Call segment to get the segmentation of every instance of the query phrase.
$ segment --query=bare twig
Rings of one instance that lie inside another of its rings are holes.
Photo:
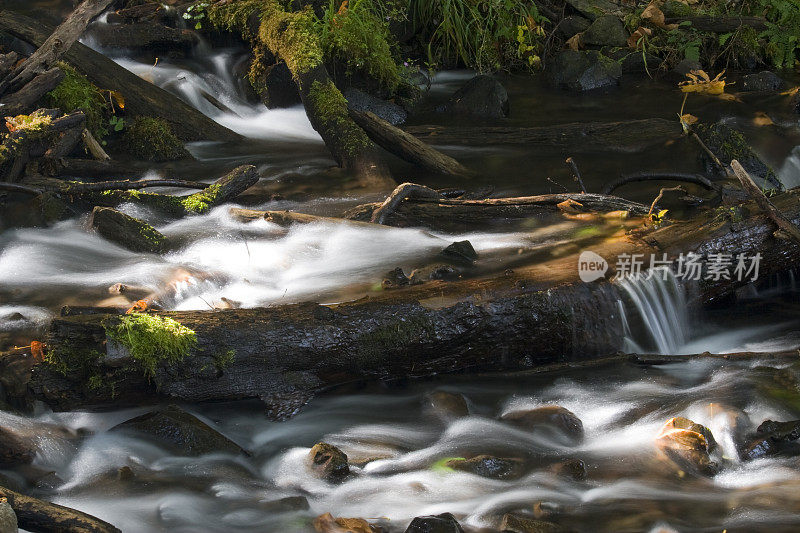
[[[721,170],[727,174],[727,168],[715,154],[708,147],[700,138],[696,133],[697,132],[691,131],[690,135],[699,145],[707,154],[718,167]]]
[[[569,167],[573,175],[573,179],[579,184],[582,193],[586,193],[587,191],[582,179],[577,165],[572,157],[568,157],[565,162]]]
[[[386,220],[406,198],[428,198],[437,199],[442,196],[436,191],[421,185],[410,183],[403,183],[397,187],[373,213],[370,222],[380,224],[384,224]]]
[[[674,186],[676,187],[665,188],[661,188],[659,193],[653,201],[648,212],[648,216],[652,214],[656,206],[658,201],[661,200],[665,192],[676,191],[686,192],[681,186]]]

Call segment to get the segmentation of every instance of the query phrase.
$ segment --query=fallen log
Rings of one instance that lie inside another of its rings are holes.
[[[168,122],[177,136],[184,141],[208,140],[230,142],[241,140],[241,136],[214,121],[177,97],[168,92],[137,76],[110,59],[79,42],[75,42],[63,55],[63,59],[85,75],[90,81],[103,90],[116,90],[124,96],[126,113],[130,116],[140,115],[158,117]],[[9,10],[5,10],[0,13],[0,30],[36,46],[41,46],[55,28],[40,20],[35,20]]]
[[[573,153],[608,151],[627,153],[640,151],[655,145],[679,138],[681,134],[680,127],[673,121],[662,119],[645,119],[632,121],[573,123],[549,126],[529,127],[491,126],[450,126],[432,125],[410,126],[405,128],[406,132],[429,144],[440,145],[477,146],[494,145],[533,145],[563,149]]]
[[[94,208],[87,222],[87,226],[106,239],[134,252],[162,254],[168,248],[168,242],[166,237],[147,223],[112,208],[98,206]]]
[[[0,82],[0,96],[8,93],[17,91],[33,79],[39,72],[51,68],[72,45],[80,38],[91,20],[98,16],[111,4],[113,0],[84,0],[67,18],[63,23],[53,30],[49,36],[39,45],[37,50],[20,65]]]
[[[55,67],[38,75],[18,91],[14,93],[7,95],[0,100],[0,110],[4,116],[14,116],[30,112],[35,106],[38,101],[47,93],[56,88],[63,79],[66,74],[60,68]]]
[[[0,497],[6,498],[17,517],[19,528],[36,533],[120,533],[119,529],[108,523],[93,516],[71,508],[51,503],[15,492],[0,486]]]
[[[717,33],[725,33],[737,31],[741,26],[747,26],[752,28],[757,31],[764,31],[767,27],[767,22],[765,18],[754,16],[698,16],[694,17],[673,17],[665,19],[665,24],[679,24],[683,22],[690,22],[692,28],[702,31]]]
[[[800,244],[800,228],[785,217],[762,192],[739,162],[735,159],[731,161],[731,167],[743,188],[759,207],[775,224],[780,230]]]
[[[467,177],[473,173],[454,159],[432,148],[416,138],[370,112],[360,112],[350,108],[349,112],[353,119],[377,145],[400,158],[437,173],[454,176]]]
[[[314,393],[349,382],[374,379],[398,379],[464,371],[494,371],[528,369],[543,365],[588,360],[617,352],[622,347],[623,331],[618,301],[626,298],[614,282],[583,283],[578,281],[577,265],[579,249],[551,260],[518,268],[501,276],[451,282],[435,282],[392,290],[351,302],[327,306],[310,303],[278,306],[273,308],[157,313],[126,318],[116,314],[90,314],[56,318],[51,324],[46,342],[49,361],[34,368],[30,386],[35,396],[60,410],[86,406],[149,403],[167,398],[189,401],[224,400],[256,397],[287,412],[294,412]],[[708,210],[692,220],[605,241],[594,248],[611,262],[622,254],[666,254],[671,258],[688,251],[704,256],[721,253],[761,254],[761,276],[786,270],[800,262],[800,244],[775,240],[771,221],[750,203],[743,207],[748,215],[736,223],[717,210]],[[138,345],[154,346],[147,358],[117,332],[136,330],[138,322],[163,326],[183,340],[179,351],[170,336],[139,339]],[[708,278],[698,285],[698,301],[711,301],[729,294],[750,280]],[[800,192],[788,192],[775,197],[773,203],[793,222],[800,220]]]

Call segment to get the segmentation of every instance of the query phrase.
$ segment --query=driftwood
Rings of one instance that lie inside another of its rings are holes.
[[[159,365],[153,377],[148,380],[119,344],[107,342],[106,328],[121,318],[113,313],[60,317],[53,321],[45,344],[57,361],[62,356],[73,362],[65,373],[46,363],[35,367],[30,386],[36,396],[59,409],[73,409],[82,406],[152,402],[167,398],[195,401],[258,397],[290,414],[314,393],[337,385],[366,379],[398,379],[470,370],[495,371],[529,369],[544,365],[594,359],[620,350],[623,336],[617,301],[626,298],[614,283],[584,283],[577,281],[577,251],[549,261],[518,268],[506,275],[450,282],[434,282],[383,292],[376,296],[337,305],[300,304],[261,309],[156,313],[176,320],[195,331],[197,344],[181,362]],[[790,268],[800,260],[800,244],[774,240],[772,222],[756,210],[735,224],[712,210],[690,220],[643,232],[640,236],[606,241],[594,249],[612,263],[621,253],[665,254],[674,259],[680,252],[761,254],[761,277]],[[698,286],[699,301],[712,301],[730,294],[749,280],[708,279]],[[792,221],[800,220],[800,194],[789,192],[774,198],[774,204]],[[89,379],[102,387],[86,387]]]
[[[82,140],[87,152],[95,159],[101,161],[109,161],[111,158],[105,151],[100,144],[94,137],[89,130],[84,128],[81,134]]]
[[[764,194],[737,160],[731,160],[731,166],[735,174],[743,188],[756,203],[763,212],[784,232],[798,243],[800,243],[800,228],[784,216],[772,203]]]
[[[119,529],[110,524],[91,515],[63,506],[48,502],[12,491],[0,486],[0,497],[5,497],[17,516],[19,528],[36,533],[120,533]]]
[[[701,31],[706,31],[714,33],[726,33],[736,31],[742,26],[747,26],[752,28],[757,31],[761,31],[767,29],[767,21],[763,17],[745,16],[699,16],[695,17],[686,17],[666,18],[665,24],[678,24],[686,21],[691,22],[691,27]]]
[[[572,153],[605,151],[626,152],[635,152],[680,137],[681,131],[674,121],[663,119],[645,119],[617,122],[600,122],[574,123],[536,127],[486,126],[439,126],[427,125],[405,127],[406,131],[429,144],[478,146],[493,145],[532,145],[565,149]]]
[[[327,217],[288,211],[262,211],[239,208],[231,208],[229,212],[232,217],[238,221],[247,223],[262,219],[283,227],[287,227],[297,224],[322,223],[343,224],[348,224],[375,227],[381,227],[368,222],[363,222],[350,220],[343,218]]]
[[[0,112],[5,116],[14,116],[27,113],[33,109],[38,101],[46,94],[57,87],[59,83],[63,80],[65,73],[57,66],[38,75],[18,91],[12,94],[6,96],[0,100]]]
[[[21,65],[9,74],[0,84],[0,96],[10,92],[15,92],[34,79],[37,73],[52,67],[61,57],[80,37],[85,30],[90,21],[99,15],[111,4],[113,0],[84,0],[67,18],[64,22],[52,31],[47,39],[38,45],[38,49]]]
[[[349,112],[353,119],[377,145],[381,147],[400,158],[437,173],[448,175],[465,177],[471,175],[470,171],[454,159],[432,148],[416,138],[370,112],[360,112],[350,108]]]
[[[396,188],[377,209],[373,211],[370,222],[380,224],[385,224],[390,215],[396,211],[399,206],[404,200],[413,198],[422,199],[439,199],[441,195],[436,191],[427,187],[411,183],[403,183]]]
[[[87,47],[79,42],[75,42],[62,57],[102,90],[118,90],[125,98],[125,109],[128,116],[144,115],[162,118],[170,124],[178,137],[186,141],[204,140],[227,141],[236,141],[242,139],[239,135],[220,125],[174,95],[142,79],[103,55]],[[55,29],[42,20],[34,20],[18,13],[6,10],[0,13],[0,30],[36,46],[41,46]]]

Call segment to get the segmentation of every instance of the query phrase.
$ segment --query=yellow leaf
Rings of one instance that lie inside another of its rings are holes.
[[[582,46],[582,40],[583,32],[582,32],[575,35],[566,41],[566,46],[570,49],[576,51],[580,50]]]
[[[120,109],[125,109],[125,100],[123,95],[119,91],[113,90],[109,90],[109,94],[116,104]]]
[[[645,9],[640,16],[641,20],[649,22],[658,27],[663,29],[670,30],[677,28],[678,24],[665,24],[665,14],[660,10],[655,1],[652,1]]]
[[[723,77],[724,70],[721,72],[712,80],[706,72],[702,70],[695,70],[685,74],[689,79],[679,84],[682,91],[686,93],[693,92],[710,95],[723,95],[726,83]]]
[[[699,119],[695,116],[691,114],[687,113],[679,116],[682,123],[689,125],[697,123]]]
[[[764,112],[757,112],[753,120],[754,125],[759,126],[767,126],[775,124],[768,115]]]

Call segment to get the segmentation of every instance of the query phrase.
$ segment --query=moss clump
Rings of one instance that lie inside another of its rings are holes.
[[[217,353],[214,357],[214,363],[215,367],[218,371],[222,371],[233,363],[235,359],[236,353],[236,349],[230,349],[229,351]]]
[[[65,113],[69,113],[80,110],[86,115],[86,126],[96,138],[101,139],[108,134],[105,117],[107,105],[101,91],[84,76],[68,64],[61,62],[57,64],[65,73],[65,77],[57,87],[45,96],[45,101],[48,106],[59,108]]]
[[[323,83],[315,80],[310,89],[307,105],[310,109],[322,122],[318,127],[329,131],[342,140],[347,139],[348,144],[343,147],[345,154],[354,157],[365,147],[370,146],[370,141],[363,130],[356,125],[349,117],[346,99],[330,80]]]
[[[44,137],[48,134],[50,124],[52,123],[52,117],[42,110],[38,110],[28,115],[20,115],[13,117],[7,117],[6,121],[14,131],[24,131],[28,139],[36,139]]]
[[[128,151],[138,158],[146,160],[165,161],[185,158],[189,155],[181,142],[173,132],[169,124],[161,119],[143,116],[138,116],[126,130],[124,137]]]
[[[184,359],[197,342],[196,333],[191,329],[170,318],[138,313],[134,313],[109,320],[104,326],[108,337],[121,344],[127,348],[131,356],[141,367],[148,377],[154,377],[158,365],[162,362],[173,363]]]

